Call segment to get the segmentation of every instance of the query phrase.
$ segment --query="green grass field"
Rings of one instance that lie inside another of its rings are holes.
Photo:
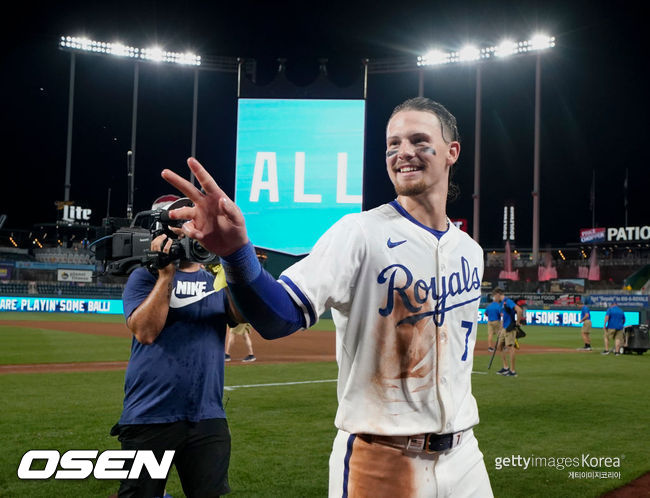
[[[595,352],[519,355],[517,363],[519,378],[505,378],[495,374],[499,361],[487,372],[488,356],[476,356],[474,365],[473,390],[479,405],[481,423],[475,429],[496,497],[596,497],[650,471],[647,447],[647,380],[650,373],[650,355],[601,356],[602,342],[600,330],[593,334]],[[328,457],[335,430],[333,423],[337,403],[335,382],[246,387],[252,385],[336,379],[337,368],[334,363],[228,365],[224,400],[233,438],[230,477],[233,497],[321,497],[327,494]],[[119,443],[107,433],[120,416],[124,371],[109,372],[0,374],[0,389],[3,399],[0,421],[0,497],[106,497],[117,491],[117,482],[90,478],[83,481],[20,481],[15,474],[21,457],[28,449],[119,449]],[[17,319],[0,314],[0,364],[127,360],[130,340],[40,329],[2,326],[2,319]],[[525,344],[575,349],[581,345],[577,329],[526,327]],[[509,457],[538,458],[527,469],[511,467],[497,468],[497,463]],[[620,460],[620,467],[583,467],[583,454],[588,461],[602,456]],[[173,470],[166,490],[174,497],[183,496],[179,480]],[[618,472],[620,477],[596,477],[595,472]],[[567,457],[571,465],[560,470],[558,463]],[[478,339],[486,339],[485,327],[480,326]]]

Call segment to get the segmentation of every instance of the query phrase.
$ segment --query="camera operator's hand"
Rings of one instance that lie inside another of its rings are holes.
[[[203,247],[219,256],[227,256],[244,246],[248,241],[244,218],[240,210],[236,205],[219,187],[215,181],[197,160],[193,158],[188,158],[188,165],[201,186],[204,192],[199,191],[193,184],[171,171],[166,169],[162,171],[162,177],[168,182],[179,190],[193,202],[194,206],[176,209],[169,212],[170,219],[187,219],[182,228],[185,235],[199,242]]]
[[[127,320],[127,326],[132,332],[139,343],[146,345],[152,344],[156,339],[164,327],[168,314],[171,294],[173,290],[173,283],[176,270],[176,265],[172,262],[158,269],[158,277],[154,286],[147,298],[134,310]],[[153,239],[150,246],[152,251],[169,254],[173,240],[162,234]]]
[[[174,240],[163,234],[154,238],[151,243],[151,250],[157,252],[161,252],[165,254],[169,254],[173,241]],[[162,277],[173,279],[176,269],[176,265],[171,261],[170,263],[158,269],[159,278]]]

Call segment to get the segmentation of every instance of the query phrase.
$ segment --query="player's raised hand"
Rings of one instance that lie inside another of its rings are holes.
[[[192,183],[166,168],[161,175],[166,181],[179,190],[194,203],[193,207],[184,207],[170,211],[170,218],[190,220],[183,224],[182,230],[189,237],[196,240],[208,250],[220,256],[227,256],[243,246],[248,242],[248,238],[243,215],[236,205],[219,187],[211,176],[195,158],[189,158],[187,162],[194,175],[203,189],[201,193]]]

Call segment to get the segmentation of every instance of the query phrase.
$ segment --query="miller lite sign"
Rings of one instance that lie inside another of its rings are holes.
[[[56,202],[58,213],[59,211],[58,221],[70,224],[82,224],[89,225],[92,213],[91,209],[75,205],[72,201],[60,201]]]

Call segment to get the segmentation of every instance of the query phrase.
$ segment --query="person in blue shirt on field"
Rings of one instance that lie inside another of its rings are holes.
[[[224,344],[227,326],[234,326],[240,317],[227,296],[225,279],[220,283],[199,263],[182,259],[174,261],[164,261],[156,271],[141,266],[130,274],[123,295],[126,324],[133,334],[130,357],[125,376],[123,410],[119,421],[111,431],[111,435],[117,436],[123,450],[152,450],[159,461],[166,450],[175,450],[174,462],[185,496],[216,497],[229,493],[228,473],[231,445],[231,438],[222,399],[224,388]],[[143,471],[138,479],[122,479],[118,493],[119,498],[164,496],[166,479],[152,479],[148,472]],[[174,239],[162,233],[151,241],[151,251],[168,255]],[[167,227],[179,237],[184,237],[179,228]]]
[[[494,352],[494,337],[498,338],[501,330],[501,305],[495,298],[493,293],[492,298],[492,302],[486,307],[485,311],[488,323],[488,352]]]
[[[588,306],[589,302],[590,302],[588,297],[584,302],[581,309],[580,321],[582,325],[581,331],[581,335],[584,342],[584,347],[578,350],[585,351],[591,351],[590,333],[592,325],[590,310]]]
[[[522,308],[511,299],[505,297],[504,292],[501,288],[496,288],[493,292],[493,297],[495,301],[501,304],[502,316],[502,329],[497,340],[497,349],[501,351],[503,366],[497,373],[498,374],[510,377],[516,377],[517,375],[515,368],[516,333],[517,333],[516,325],[523,322],[524,316]]]
[[[623,336],[623,331],[625,323],[625,316],[623,311],[617,304],[615,300],[610,306],[606,313],[604,324],[604,335],[605,349],[602,354],[606,355],[610,353],[609,343],[612,339],[614,342],[614,347],[615,355],[620,355]]]

